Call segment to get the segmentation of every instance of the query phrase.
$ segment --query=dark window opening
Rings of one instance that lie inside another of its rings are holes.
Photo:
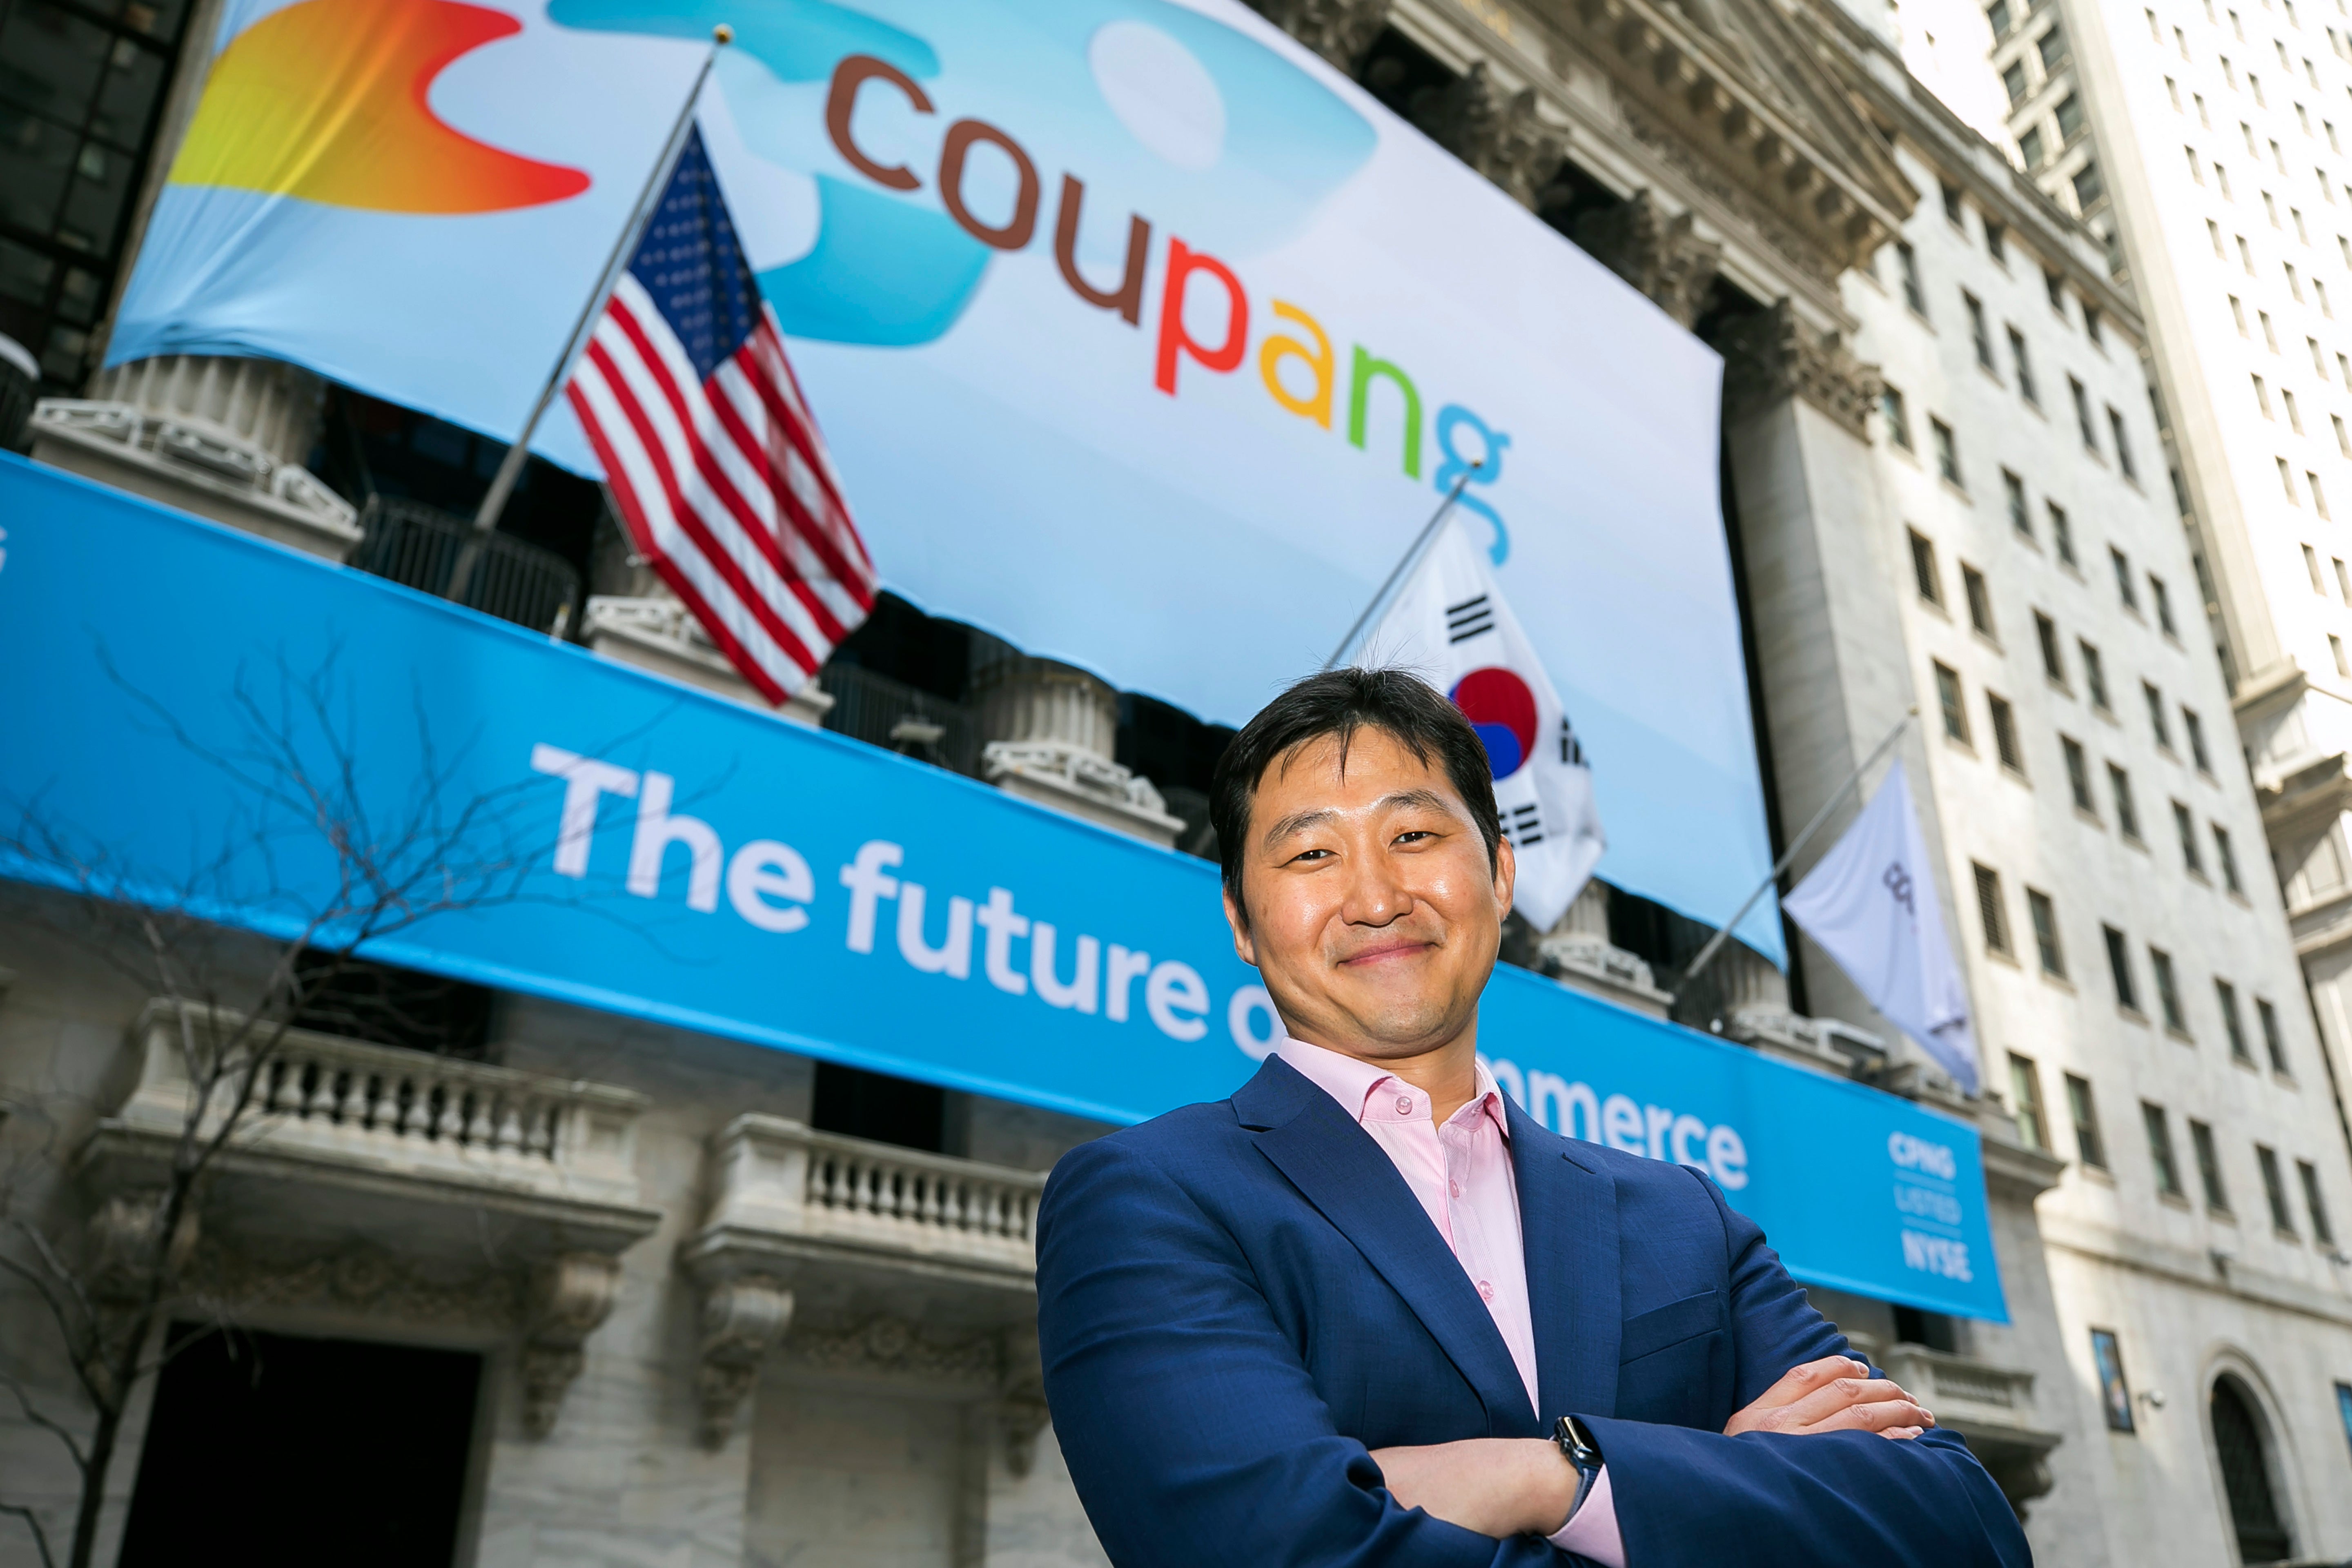
[[[1356,73],[1358,81],[1381,102],[1401,117],[1410,120],[1418,101],[1425,101],[1424,95],[1442,91],[1454,81],[1457,76],[1433,56],[1393,27],[1384,27],[1369,48]]]
[[[407,1568],[455,1560],[482,1364],[479,1354],[419,1347],[257,1333],[182,1322],[170,1331],[173,1350],[159,1377],[119,1559],[120,1568],[173,1568],[197,1556],[256,1565],[310,1563],[328,1556],[341,1568]]]
[[[946,1125],[946,1091],[940,1087],[827,1062],[816,1064],[810,1124],[818,1131],[934,1152],[944,1152]]]
[[[1950,1353],[1957,1353],[1957,1342],[1953,1320],[1948,1315],[1897,1304],[1894,1309],[1895,1337],[1898,1342],[1921,1345],[1931,1350]]]
[[[486,1056],[495,994],[488,987],[388,965],[313,951],[298,956],[294,971],[299,997],[292,1021],[296,1027],[365,1042],[477,1060]]]
[[[2292,1540],[2280,1512],[2273,1487],[2267,1445],[2261,1417],[2234,1377],[2224,1375],[2214,1384],[2210,1404],[2212,1428],[2241,1559],[2247,1564],[2279,1563],[2293,1555]]]

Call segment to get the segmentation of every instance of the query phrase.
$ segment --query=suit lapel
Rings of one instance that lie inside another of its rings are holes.
[[[1353,1244],[1381,1278],[1402,1298],[1477,1394],[1495,1436],[1532,1431],[1533,1417],[1521,1378],[1485,1303],[1386,1152],[1326,1093],[1277,1058],[1271,1058],[1232,1100],[1244,1125],[1258,1131],[1257,1147],[1316,1208]]]
[[[1574,1142],[1543,1129],[1515,1104],[1508,1106],[1512,1156],[1518,1195],[1543,1421],[1570,1413],[1605,1416],[1614,1414],[1622,1307],[1620,1290],[1620,1247],[1614,1184],[1609,1176],[1577,1162]]]

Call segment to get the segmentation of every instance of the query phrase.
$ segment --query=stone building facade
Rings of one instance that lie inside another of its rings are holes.
[[[2346,1451],[2326,1431],[2332,1382],[2352,1383],[2345,1279],[2297,1187],[2304,1164],[2336,1225],[2352,1224],[2352,1174],[2279,903],[2254,855],[2262,808],[2225,743],[2222,677],[2184,620],[2196,570],[2173,515],[2138,362],[2144,327],[2095,237],[1910,81],[1886,37],[1833,7],[1748,0],[1264,0],[1260,9],[1725,354],[1724,500],[1776,844],[1831,805],[1799,876],[1853,815],[1847,779],[1916,704],[1900,744],[1969,972],[1989,1092],[1963,1098],[1811,949],[1786,977],[1743,947],[1685,976],[1705,931],[1596,884],[1553,931],[1513,933],[1512,957],[1570,984],[1971,1121],[1982,1129],[2009,1323],[1965,1323],[1830,1290],[1816,1300],[1979,1449],[2051,1563],[2210,1563],[2237,1549],[2210,1391],[2245,1390],[2283,1528],[2298,1555],[2352,1552]],[[786,1053],[515,995],[480,997],[467,1050],[428,1050],[319,1026],[294,1037],[267,1130],[225,1165],[192,1236],[185,1319],[230,1321],[257,1346],[339,1345],[350,1413],[373,1386],[452,1373],[437,1481],[457,1562],[1051,1565],[1099,1562],[1038,1394],[1028,1223],[1046,1169],[1097,1126],[1007,1103],[847,1075]],[[436,526],[337,483],[336,430],[388,416],[285,366],[186,359],[120,367],[35,416],[38,458],[330,558],[390,573],[389,531]],[[908,613],[892,669],[843,660],[782,716],[908,752],[1152,842],[1202,849],[1189,731],[1096,679],[974,636],[953,642],[954,681],[922,687],[942,629]],[[186,1093],[148,996],[56,932],[68,900],[0,889],[0,1082],[45,1115],[0,1126],[10,1157],[69,1151],[54,1182],[19,1184],[44,1225],[129,1226]],[[604,532],[525,619],[669,679],[753,701],[683,614]],[[100,1560],[144,1561],[175,1469],[198,1458],[169,1373],[133,1410]],[[2162,1109],[2193,1196],[2192,1114],[2210,1131],[2240,1221],[2160,1190],[2138,1101]],[[0,1409],[2,1500],[67,1509],[71,1469],[47,1435]],[[2267,1226],[2256,1146],[2285,1163],[2290,1225]],[[2120,1354],[2132,1431],[2115,1429],[2094,1342]],[[2234,985],[2251,1065],[2238,1063],[2212,980]],[[2079,1079],[2106,1159],[2091,1158],[2064,1098]],[[415,1104],[458,1107],[450,1141],[420,1138]],[[2106,765],[2135,781],[2137,831],[2116,820]],[[2112,924],[2137,990],[2115,996],[2103,948]],[[2027,342],[2038,400],[2020,400],[2009,328]],[[2088,815],[2070,786],[2065,736],[2086,747]],[[29,1344],[37,1319],[4,1294],[7,1344]],[[57,1396],[57,1375],[30,1356],[7,1370]],[[2037,613],[2053,621],[2063,674],[2043,668]],[[2105,699],[2079,663],[2085,641],[2106,658]],[[2180,1019],[2147,964],[2168,952]],[[2059,973],[2039,956],[2045,906]],[[0,1563],[32,1559],[0,1530]],[[2195,831],[2175,849],[2173,797]]]

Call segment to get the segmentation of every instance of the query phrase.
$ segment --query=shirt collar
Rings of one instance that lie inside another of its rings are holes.
[[[1351,1119],[1363,1122],[1375,1092],[1394,1084],[1419,1097],[1421,1091],[1412,1089],[1385,1068],[1286,1036],[1274,1046],[1273,1053],[1335,1100]],[[1476,1093],[1473,1102],[1481,1108],[1507,1140],[1509,1129],[1499,1087],[1482,1058],[1476,1062]]]

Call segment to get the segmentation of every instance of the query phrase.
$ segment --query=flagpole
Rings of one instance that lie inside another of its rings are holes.
[[[1897,741],[1920,710],[1915,702],[1874,750],[1855,768],[1839,790],[1826,801],[1732,917],[1716,931],[1682,974],[1677,984],[1685,986],[1711,960],[1730,937],[1731,932],[1779,878],[1837,806],[1855,789],[1865,773]]]
[[[468,584],[480,546],[478,535],[493,531],[526,465],[535,429],[568,379],[573,364],[652,216],[692,127],[698,98],[720,50],[733,41],[733,28],[722,23],[713,29],[712,40],[674,125],[585,305],[516,438],[508,450],[472,522],[476,537],[468,540],[443,597],[459,601]]]
[[[1486,462],[1483,458],[1471,463],[1424,525],[1402,557],[1318,673],[1328,671],[1339,664],[1399,582],[1420,558],[1440,524],[1456,502],[1463,489]]]

